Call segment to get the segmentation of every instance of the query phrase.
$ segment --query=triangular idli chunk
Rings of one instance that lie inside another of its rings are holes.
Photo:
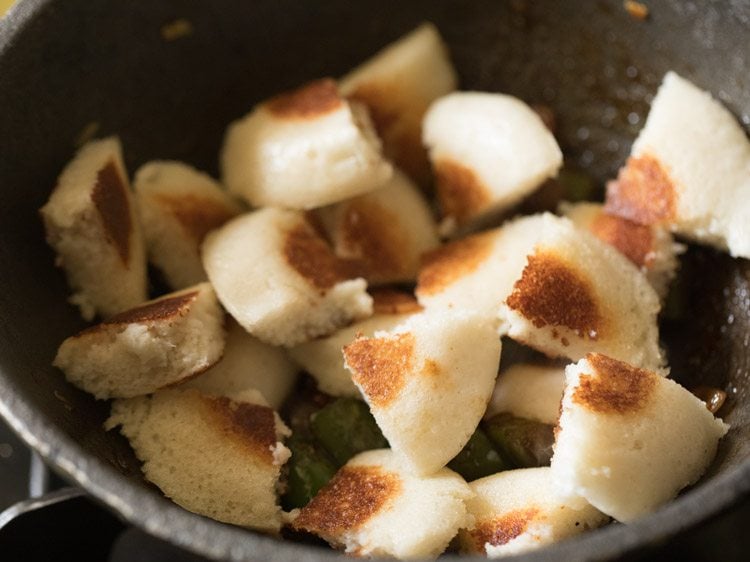
[[[57,262],[64,270],[73,293],[69,302],[79,307],[83,319],[92,320],[97,314],[106,318],[134,307],[147,300],[146,256],[141,228],[136,212],[127,173],[123,161],[120,141],[115,136],[85,144],[63,171],[47,203],[39,210],[45,225],[47,241],[57,254]]]
[[[522,101],[511,96],[496,93],[458,92],[446,96],[433,103],[425,116],[423,127],[423,140],[428,149],[436,180],[437,195],[443,217],[445,230],[450,231],[452,227],[465,225],[489,213],[497,213],[513,206],[536,189],[547,179],[555,176],[562,164],[562,153],[553,136],[536,113]]]
[[[207,280],[200,258],[200,245],[207,234],[238,214],[241,208],[212,178],[184,163],[171,161],[153,161],[142,166],[135,174],[134,188],[150,261],[161,271],[166,282],[176,290]]]
[[[609,522],[609,518],[581,498],[573,498],[560,493],[548,467],[540,467],[506,471],[474,481],[470,485],[474,496],[466,502],[469,513],[474,519],[473,525],[461,531],[459,537],[461,551],[468,554],[485,554],[491,558],[513,555],[540,548],[571,537]]]
[[[113,401],[111,415],[105,424],[106,430],[121,426],[120,431],[129,441],[137,456],[143,463],[142,470],[146,479],[158,486],[165,495],[187,510],[224,522],[269,532],[279,532],[283,515],[277,501],[277,489],[281,468],[291,453],[280,441],[291,433],[257,392],[247,390],[232,397],[219,397],[203,393],[196,389],[167,389],[149,396]]]
[[[643,274],[622,254],[586,231],[576,228],[570,220],[547,214],[543,216],[543,224],[536,245],[505,303],[500,307],[501,333],[551,356],[559,356],[577,360],[592,351],[600,352],[642,367],[661,368],[664,362],[659,343],[657,316],[660,306],[659,298]]]
[[[429,181],[429,165],[426,152],[422,145],[422,119],[431,102],[455,90],[457,83],[456,73],[450,61],[447,49],[435,26],[426,22],[395,42],[389,45],[341,79],[340,91],[347,97],[364,103],[370,111],[374,125],[383,142],[385,154],[416,181],[425,184]]]
[[[416,279],[422,254],[439,245],[437,227],[427,200],[413,183],[401,172],[396,171],[392,179],[383,186],[367,194],[319,210],[317,215],[327,232],[337,256],[348,261],[356,274],[366,279],[371,286],[392,283],[413,283]]]
[[[564,367],[552,365],[541,365],[529,363],[517,363],[502,371],[497,378],[496,385],[485,415],[486,419],[498,413],[510,413],[517,417],[534,420],[545,424],[556,425],[559,417],[560,405],[565,385],[565,376]]]
[[[708,93],[673,72],[667,72],[654,100],[645,125],[635,142],[626,166],[621,170],[617,180],[608,184],[606,210],[642,224],[664,224],[682,236],[726,250],[733,256],[750,257],[750,210],[742,202],[750,200],[750,143],[745,132],[731,113]]]
[[[251,113],[230,125],[227,131],[221,155],[222,177],[229,191],[243,198],[252,206],[275,206],[299,209],[308,209],[329,204],[371,191],[390,179],[393,167],[383,158],[380,141],[371,123],[367,110],[363,105],[348,101],[339,94],[336,83],[330,79],[322,79],[307,84],[294,91],[281,94],[255,107]]]
[[[698,480],[714,458],[719,440],[727,431],[727,425],[715,418],[702,401],[678,384],[651,371],[640,369],[601,354],[591,354],[566,369],[567,381],[551,467],[556,483],[569,494],[583,496],[595,507],[618,520],[626,522],[651,512],[675,497],[680,490]]]
[[[268,344],[290,346],[329,334],[355,320],[370,316],[372,312],[372,299],[366,292],[366,281],[360,278],[352,279],[346,267],[334,254],[326,242],[300,212],[269,207],[239,216],[207,236],[202,248],[203,264],[221,302],[234,318],[249,332]]]
[[[172,385],[205,371],[220,359],[225,345],[224,313],[210,284],[205,283],[169,294],[122,313],[66,339],[59,348],[53,364],[64,372],[69,381],[99,399],[132,397],[150,393],[167,386]]]
[[[372,338],[361,337],[344,348],[346,366],[371,409],[377,423],[397,456],[416,474],[430,474],[446,465],[466,444],[480,422],[493,389],[500,358],[501,344],[491,322],[470,313],[447,310],[437,310],[414,315],[390,332],[377,332]]]
[[[313,340],[288,349],[290,356],[303,368],[314,377],[321,391],[333,396],[345,396],[362,399],[362,395],[352,380],[352,375],[344,366],[343,348],[354,341],[360,336],[371,337],[377,332],[391,330],[404,321],[411,315],[419,312],[423,309],[409,293],[386,290],[372,291],[373,303],[373,315],[339,330],[330,336]]]
[[[442,553],[460,528],[470,523],[464,502],[472,495],[469,487],[459,475],[445,468],[427,476],[415,476],[397,455],[386,449],[364,452],[350,460],[298,515],[292,524],[294,528],[316,534],[335,546],[345,549],[348,554],[364,557],[388,556],[400,559],[416,559],[435,558]]]

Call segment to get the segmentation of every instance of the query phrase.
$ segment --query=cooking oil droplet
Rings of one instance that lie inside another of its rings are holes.
[[[628,123],[632,125],[636,125],[638,124],[640,120],[640,116],[635,112],[630,112],[627,117]]]

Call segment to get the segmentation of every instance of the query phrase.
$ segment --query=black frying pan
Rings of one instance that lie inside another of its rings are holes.
[[[601,182],[612,176],[625,158],[663,73],[672,68],[717,96],[748,126],[750,119],[750,1],[714,2],[651,1],[649,21],[636,21],[624,11],[621,0],[568,2],[481,1],[291,0],[177,0],[154,2],[25,0],[0,25],[0,405],[0,412],[26,441],[60,471],[132,523],[156,535],[209,556],[271,560],[320,560],[340,555],[315,547],[278,541],[192,515],[168,501],[143,481],[131,450],[121,436],[100,429],[109,408],[67,384],[50,363],[61,340],[84,326],[74,310],[66,304],[67,287],[46,245],[36,211],[46,199],[83,128],[93,123],[98,135],[120,134],[129,170],[152,158],[180,158],[216,174],[217,153],[226,124],[268,95],[319,76],[340,75],[425,19],[435,22],[450,45],[463,88],[507,92],[531,102],[552,105],[559,117],[558,135],[569,161],[584,166]],[[685,385],[701,382],[728,390],[727,421],[733,425],[711,470],[702,482],[660,511],[633,524],[611,526],[524,558],[530,560],[609,558],[658,541],[707,518],[746,496],[750,488],[750,345],[750,269],[747,262],[692,248],[684,262],[689,314],[666,329],[673,372]],[[159,28],[178,17],[192,22],[192,36],[165,43]]]

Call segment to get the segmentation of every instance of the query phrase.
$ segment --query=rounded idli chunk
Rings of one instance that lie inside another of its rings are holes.
[[[654,100],[645,125],[634,144],[630,157],[616,180],[607,185],[606,211],[639,223],[666,225],[673,231],[692,240],[724,250],[736,257],[750,257],[750,209],[744,202],[750,200],[750,143],[745,132],[732,114],[709,94],[673,72],[667,72]]]
[[[110,417],[104,426],[108,431],[120,425],[120,431],[129,441],[137,457],[143,462],[142,469],[145,478],[159,487],[166,496],[185,509],[223,522],[275,533],[281,529],[282,513],[277,501],[277,489],[282,465],[288,460],[290,452],[280,441],[291,433],[257,392],[247,390],[232,397],[217,397],[197,389],[163,389],[152,395],[113,401]]]
[[[412,472],[423,475],[433,473],[444,466],[461,451],[479,424],[491,395],[499,364],[501,343],[492,323],[474,314],[449,310],[436,310],[415,314],[391,332],[376,332],[373,337],[360,337],[344,348],[345,365],[369,406],[376,421],[394,452]]]
[[[404,321],[411,315],[419,312],[423,309],[409,293],[386,290],[372,291],[373,303],[373,315],[367,319],[359,321],[339,330],[330,336],[313,340],[288,349],[290,356],[316,380],[319,390],[332,396],[343,396],[361,399],[362,395],[352,380],[351,374],[344,366],[343,348],[356,340],[359,335],[370,337],[379,331],[389,331]]]
[[[99,399],[128,398],[150,393],[203,372],[220,359],[225,345],[224,313],[210,284],[204,283],[178,292],[172,293],[122,313],[66,339],[59,348],[53,364],[64,372],[67,380]]]
[[[444,221],[443,228],[449,232],[457,226],[463,226],[491,213],[496,213],[510,208],[532,192],[547,179],[555,176],[562,164],[562,154],[551,132],[547,129],[542,120],[528,105],[514,97],[497,93],[459,92],[442,97],[430,106],[423,123],[423,140],[428,149],[436,181],[437,195]]]
[[[160,270],[169,286],[176,290],[207,280],[200,258],[200,245],[207,234],[238,214],[242,208],[212,178],[184,163],[171,161],[153,161],[142,166],[135,174],[134,189],[150,261]]]
[[[549,365],[540,365],[529,363],[517,363],[501,372],[497,379],[494,391],[484,418],[489,418],[499,413],[510,413],[517,417],[534,420],[545,424],[556,425],[559,417],[560,405],[565,385],[565,374],[564,367]]]
[[[288,356],[285,349],[266,344],[251,335],[235,321],[229,318],[226,342],[222,358],[202,374],[187,381],[184,386],[188,388],[196,388],[206,393],[222,396],[230,396],[246,390],[257,390],[271,407],[278,410],[289,395],[297,378],[298,368]]]
[[[47,241],[57,254],[57,264],[65,270],[69,285],[73,292],[69,301],[78,307],[84,320],[91,320],[97,315],[106,318],[136,306],[147,300],[146,257],[140,223],[136,215],[127,173],[123,161],[120,141],[115,136],[85,144],[63,171],[48,201],[40,210],[45,227]]]
[[[371,557],[386,556],[402,559],[416,559],[435,558],[442,553],[460,528],[470,523],[464,502],[471,496],[470,488],[459,475],[445,468],[426,476],[414,475],[398,456],[387,448],[362,453],[351,459],[296,517],[291,525],[296,529],[314,533],[336,547],[343,548],[348,554]]]
[[[322,79],[305,85],[296,90],[281,94],[257,106],[251,113],[230,125],[225,137],[221,158],[223,182],[231,192],[243,198],[253,207],[275,206],[299,209],[308,209],[334,203],[375,189],[391,178],[392,167],[382,156],[381,143],[372,125],[366,108],[360,104],[348,101],[339,95],[336,83],[330,79]]]
[[[593,235],[575,227],[570,220],[546,214],[537,243],[512,291],[500,308],[501,333],[549,355],[578,360],[590,352],[600,352],[644,368],[658,369],[664,367],[664,358],[659,345],[657,318],[660,307],[659,298],[645,277],[625,256]]]
[[[561,494],[554,481],[549,467],[542,467],[505,471],[469,483],[474,496],[467,501],[468,512],[474,519],[473,525],[460,531],[459,540],[461,551],[468,554],[486,554],[490,559],[518,554],[546,546],[608,523],[609,518],[581,498],[571,498]]]
[[[397,171],[389,182],[372,192],[319,210],[317,215],[326,230],[336,255],[350,263],[354,271],[371,285],[415,282],[422,254],[439,246],[439,241],[436,224],[428,203],[415,185],[404,175]]]
[[[239,216],[208,235],[202,247],[203,264],[221,302],[234,318],[250,333],[262,341],[274,345],[292,346],[333,332],[343,326],[372,314],[372,299],[366,292],[366,280],[359,278],[351,279],[346,268],[301,212],[269,207]]]
[[[678,265],[677,257],[685,248],[681,245],[676,243],[670,231],[662,225],[642,225],[619,216],[607,213],[602,204],[586,202],[563,206],[562,211],[577,227],[587,230],[603,241],[613,246],[630,260],[648,279],[662,300],[666,297],[671,280],[675,277]]]
[[[552,473],[557,483],[566,494],[582,496],[598,509],[620,521],[627,522],[653,511],[676,496],[681,489],[697,481],[714,458],[719,440],[727,432],[728,426],[714,417],[701,400],[673,381],[654,372],[642,369],[600,354],[592,353],[577,363],[566,367],[566,387],[551,466]]]
[[[383,142],[385,154],[416,181],[423,185],[429,183],[430,169],[426,151],[422,145],[422,119],[430,104],[435,100],[455,90],[457,85],[456,73],[450,61],[448,50],[435,26],[430,23],[424,23],[408,34],[388,46],[345,76],[340,81],[340,91],[346,97],[363,103],[368,107],[375,127]]]

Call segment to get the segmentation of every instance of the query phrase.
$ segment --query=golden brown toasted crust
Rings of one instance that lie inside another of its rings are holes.
[[[225,397],[216,397],[202,395],[201,399],[208,415],[213,417],[225,435],[233,437],[239,443],[250,450],[253,454],[269,464],[273,464],[274,459],[273,450],[277,442],[276,433],[276,423],[273,410],[269,407],[251,403],[235,402]]]
[[[373,314],[390,314],[394,315],[420,312],[423,308],[412,294],[402,291],[391,289],[377,289],[370,292],[373,299]]]
[[[423,256],[423,264],[418,276],[418,281],[416,292],[417,296],[429,296],[440,292],[460,278],[475,271],[490,253],[493,245],[494,232],[487,232],[468,237],[440,247],[428,253]]]
[[[347,278],[344,264],[335,256],[326,242],[315,231],[312,227],[306,224],[300,224],[286,233],[283,252],[288,265],[296,271],[314,287],[322,292],[327,290]]]
[[[386,507],[387,503],[400,493],[401,483],[398,475],[383,470],[376,466],[345,466],[337,472],[333,478],[312,500],[300,513],[293,523],[294,528],[322,534],[339,535],[344,532],[356,530]]]
[[[506,301],[508,306],[530,320],[535,327],[540,328],[550,325],[570,328],[578,337],[594,340],[601,336],[604,321],[590,284],[579,272],[574,265],[551,253],[542,252],[530,256],[520,279],[515,283],[513,291]]]
[[[341,224],[342,243],[353,260],[355,269],[364,277],[385,277],[404,274],[408,266],[402,249],[408,247],[406,236],[395,214],[376,202],[361,199],[348,203]]]
[[[403,333],[394,337],[386,338],[359,338],[343,348],[344,357],[349,367],[353,372],[352,379],[361,386],[370,403],[375,406],[382,407],[386,406],[396,397],[405,384],[407,375],[413,368],[415,348],[415,337],[409,333]]]
[[[504,545],[525,532],[530,522],[533,521],[540,511],[536,508],[529,508],[513,511],[502,516],[486,521],[482,522],[469,532],[475,551],[484,552],[486,543],[496,546]]]
[[[594,235],[603,241],[615,247],[633,263],[639,267],[647,267],[654,261],[653,243],[654,245],[653,234],[650,227],[638,224],[624,218],[601,212],[592,222],[589,228]]]
[[[631,366],[622,362],[600,354],[592,353],[585,357],[596,373],[592,375],[582,374],[579,379],[579,384],[571,398],[574,402],[592,411],[607,414],[625,414],[639,411],[647,404],[656,385],[658,375],[649,371]]]
[[[339,96],[336,82],[328,77],[308,83],[295,90],[278,95],[268,101],[266,107],[273,115],[279,118],[304,120],[316,118],[339,109],[344,103],[343,99]]]
[[[130,242],[133,226],[126,186],[117,165],[113,160],[109,160],[105,166],[98,172],[95,185],[91,194],[91,199],[101,219],[105,234],[108,240],[116,248],[124,266],[128,268],[130,257]]]
[[[177,196],[158,194],[156,198],[157,203],[169,213],[174,216],[187,236],[200,244],[208,233],[222,225],[235,215],[226,206],[219,203],[214,200],[189,194]]]
[[[94,331],[101,326],[116,324],[145,323],[163,320],[184,314],[187,310],[192,302],[197,298],[199,291],[192,291],[172,297],[164,298],[120,313],[106,320],[99,325],[88,329],[86,331]]]
[[[434,162],[434,169],[438,200],[440,207],[443,216],[454,217],[459,223],[463,222],[479,213],[486,208],[491,200],[490,193],[473,171],[459,163],[446,159]]]
[[[667,172],[656,158],[648,154],[629,158],[625,167],[620,170],[617,181],[608,182],[605,212],[620,216],[637,223],[647,225],[663,223],[672,220],[675,216],[677,195],[674,182],[670,178]]]

